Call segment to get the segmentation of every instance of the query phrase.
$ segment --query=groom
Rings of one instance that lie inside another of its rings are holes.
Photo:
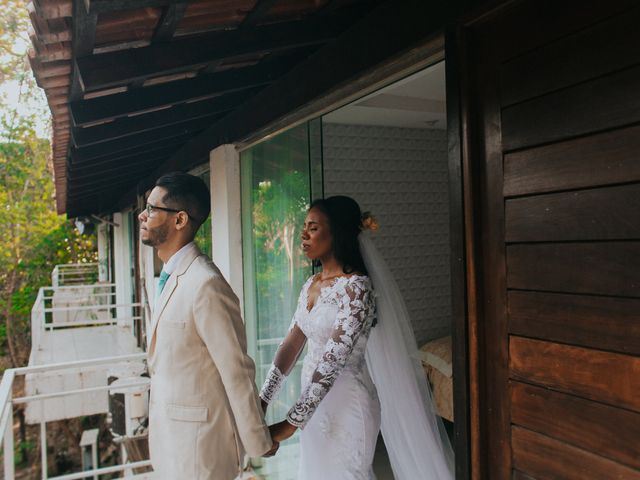
[[[151,324],[147,330],[149,370],[151,374],[151,390],[149,424],[149,441],[151,460],[158,479],[233,480],[241,471],[245,450],[250,456],[273,455],[280,445],[270,438],[263,416],[254,380],[256,366],[246,352],[246,338],[237,297],[209,257],[201,253],[193,241],[197,230],[209,215],[210,197],[208,188],[199,177],[177,172],[161,177],[147,199],[146,208],[139,214],[141,242],[155,248],[164,264],[156,294]]]

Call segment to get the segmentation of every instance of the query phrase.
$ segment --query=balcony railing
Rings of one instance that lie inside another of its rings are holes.
[[[146,352],[129,355],[108,357],[89,360],[38,366],[32,366],[5,370],[0,386],[0,427],[1,443],[4,459],[4,479],[9,480],[15,479],[14,454],[13,410],[15,405],[39,403],[44,408],[45,401],[54,398],[61,398],[89,392],[104,392],[106,396],[109,391],[119,387],[107,385],[96,386],[64,391],[64,390],[15,398],[13,396],[13,387],[17,377],[33,374],[44,374],[50,372],[62,374],[92,367],[120,364],[134,362],[140,362],[146,359]],[[105,467],[54,477],[48,477],[47,466],[48,462],[47,451],[46,422],[40,421],[41,478],[47,480],[70,480],[92,478],[96,478],[100,475],[122,472],[126,477],[139,479],[150,478],[149,474],[130,476],[135,469],[150,467],[150,461],[146,460]],[[132,388],[148,386],[148,381],[142,379],[138,382],[127,383],[127,388]]]
[[[51,283],[53,287],[72,285],[87,285],[92,284],[98,281],[98,263],[81,263],[77,264],[64,264],[56,265],[53,270],[51,276]]]
[[[133,303],[119,304],[115,303],[115,284],[93,284],[89,285],[71,285],[40,288],[31,312],[32,348],[40,348],[42,344],[42,333],[71,328],[111,325],[118,325],[122,327],[131,327],[132,334],[136,331],[134,323],[142,321],[141,303]]]
[[[52,272],[52,286],[40,288],[31,311],[32,346],[29,366],[5,371],[0,386],[0,427],[1,443],[4,459],[4,479],[13,479],[15,474],[13,429],[14,407],[19,404],[25,406],[25,419],[28,424],[40,425],[41,461],[42,479],[68,480],[90,478],[98,479],[100,475],[121,473],[128,478],[144,479],[147,474],[131,476],[136,470],[150,465],[148,460],[127,463],[123,447],[123,465],[111,466],[49,478],[47,470],[46,422],[97,414],[106,414],[109,410],[109,393],[116,389],[118,395],[133,388],[148,388],[149,380],[138,376],[143,372],[146,353],[140,353],[143,310],[140,303],[116,303],[116,285],[111,283],[98,283],[98,263],[83,264],[57,265]],[[24,392],[20,398],[14,398],[14,382],[20,376],[24,376]],[[120,381],[109,386],[108,381],[115,373],[116,378],[127,379],[125,388]]]

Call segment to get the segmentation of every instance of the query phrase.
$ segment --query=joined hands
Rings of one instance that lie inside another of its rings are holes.
[[[280,422],[269,426],[269,430],[272,438],[274,441],[281,442],[286,440],[292,436],[296,431],[297,427],[291,424],[285,420]]]
[[[273,445],[271,449],[264,454],[263,457],[273,457],[277,452],[281,442],[286,440],[292,436],[298,428],[285,420],[281,421],[281,422],[273,424],[268,427],[273,441]],[[268,408],[268,403],[261,399],[261,406],[264,414]]]

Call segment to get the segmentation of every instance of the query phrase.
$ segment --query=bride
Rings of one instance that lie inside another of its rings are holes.
[[[378,433],[382,432],[396,479],[448,480],[453,478],[453,457],[450,444],[433,411],[429,388],[419,363],[410,357],[416,347],[407,312],[396,284],[366,231],[376,226],[372,216],[362,215],[359,205],[349,197],[337,196],[313,202],[304,222],[301,245],[307,257],[322,265],[322,271],[308,279],[302,288],[290,329],[278,349],[260,394],[264,410],[275,399],[286,377],[293,368],[306,343],[309,349],[303,361],[301,395],[284,420],[269,427],[273,438],[281,443],[300,429],[301,454],[298,478],[302,480],[367,480],[375,478],[372,467]]]

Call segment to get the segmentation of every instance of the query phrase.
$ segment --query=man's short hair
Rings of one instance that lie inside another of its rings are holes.
[[[166,193],[162,200],[167,207],[186,211],[191,219],[194,223],[194,234],[200,226],[207,218],[210,212],[210,193],[208,187],[202,179],[196,176],[181,172],[172,172],[162,176],[156,181],[155,186],[165,189]]]

